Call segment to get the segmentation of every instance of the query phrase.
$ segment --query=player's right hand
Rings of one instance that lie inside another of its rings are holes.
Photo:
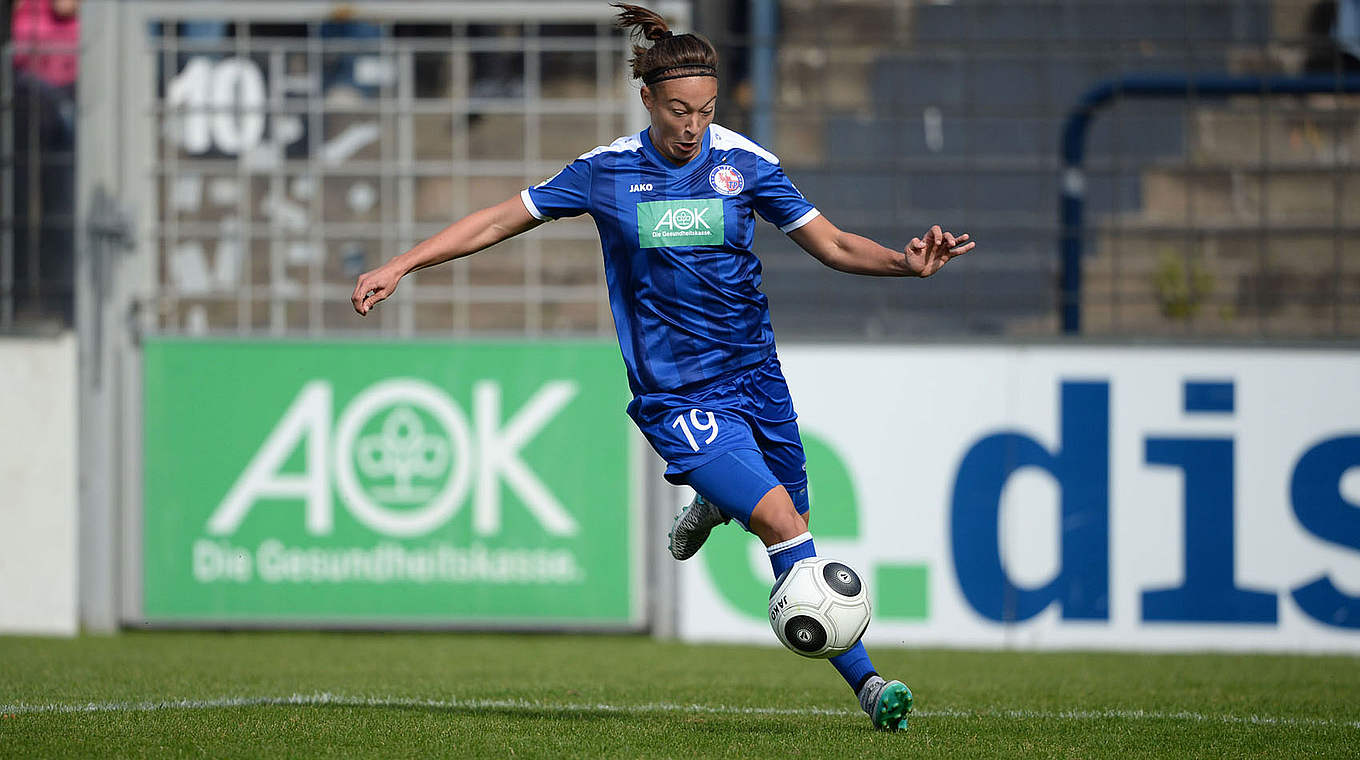
[[[389,264],[383,266],[365,273],[359,277],[351,300],[355,310],[360,316],[365,316],[374,305],[392,295],[403,274]]]

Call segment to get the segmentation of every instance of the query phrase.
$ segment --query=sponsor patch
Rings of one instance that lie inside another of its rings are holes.
[[[637,204],[639,246],[644,248],[675,246],[716,245],[724,241],[723,203],[719,198],[646,202]]]

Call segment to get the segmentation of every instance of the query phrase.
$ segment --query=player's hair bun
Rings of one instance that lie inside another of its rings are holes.
[[[620,8],[617,24],[620,28],[633,28],[633,35],[655,42],[673,36],[667,23],[662,16],[651,10],[640,6],[621,3],[612,3],[613,7]]]
[[[649,84],[666,79],[688,76],[716,76],[717,53],[709,41],[695,33],[674,34],[663,17],[651,10],[637,5],[614,3],[613,6],[620,9],[617,22],[619,28],[631,30],[631,35],[637,40],[645,39],[654,43],[651,47],[632,46],[633,57],[630,61],[633,79],[640,79]]]

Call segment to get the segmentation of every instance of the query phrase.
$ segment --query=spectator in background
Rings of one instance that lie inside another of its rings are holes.
[[[14,220],[13,293],[0,295],[13,298],[16,316],[36,320],[58,317],[68,326],[74,318],[74,196],[75,88],[79,63],[79,0],[19,0],[13,7],[11,30],[14,52],[14,179],[13,216]]]
[[[18,0],[14,6],[11,29],[15,45],[14,66],[17,74],[33,78],[53,88],[66,90],[72,95],[78,69],[79,22],[78,18],[79,0]]]

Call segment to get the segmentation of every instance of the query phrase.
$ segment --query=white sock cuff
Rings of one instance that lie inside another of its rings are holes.
[[[771,556],[780,552],[812,540],[813,536],[810,532],[806,532],[794,538],[771,545],[767,547],[767,554]]]

